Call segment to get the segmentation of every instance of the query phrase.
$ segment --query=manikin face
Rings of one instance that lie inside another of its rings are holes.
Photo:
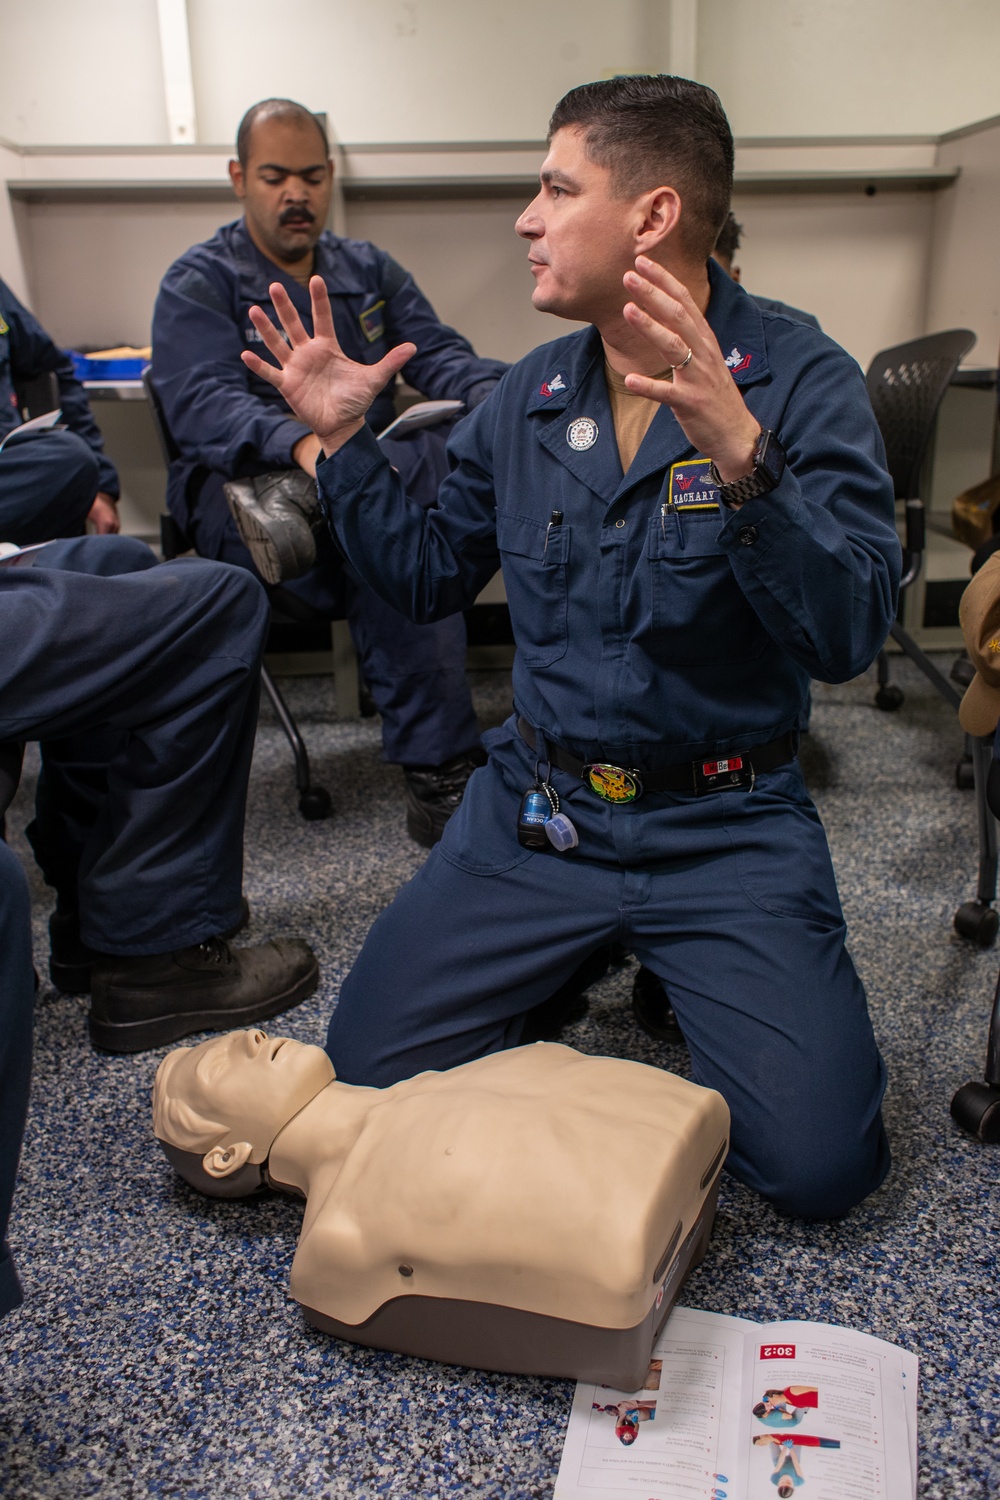
[[[244,204],[247,226],[252,240],[265,255],[284,268],[296,268],[312,251],[327,221],[332,187],[333,168],[318,126],[262,117],[252,126],[249,157],[245,172],[237,161],[230,162],[230,174],[235,192]]]
[[[600,325],[607,317],[619,315],[626,299],[621,277],[632,267],[639,248],[635,237],[644,220],[645,193],[633,200],[613,197],[611,171],[591,161],[586,154],[584,132],[576,126],[556,131],[540,173],[541,190],[516,221],[516,232],[529,241],[528,260],[535,283],[532,300],[535,309]]]
[[[235,1031],[192,1048],[176,1049],[162,1091],[181,1115],[198,1121],[219,1123],[223,1137],[212,1144],[247,1141],[252,1148],[252,1160],[263,1161],[278,1131],[334,1079],[334,1068],[323,1049],[286,1038],[270,1038],[263,1030]],[[185,1149],[205,1150],[205,1142],[176,1138],[184,1131],[155,1117],[153,1130],[161,1138]]]

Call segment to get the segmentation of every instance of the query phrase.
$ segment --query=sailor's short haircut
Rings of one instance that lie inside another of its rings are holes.
[[[244,171],[248,165],[253,127],[261,119],[273,119],[307,128],[314,127],[322,140],[322,155],[324,162],[329,154],[329,144],[323,124],[317,116],[300,103],[285,98],[271,98],[257,102],[246,111],[238,128],[236,143],[237,157]]]
[[[734,149],[731,130],[720,100],[712,89],[688,79],[663,74],[621,76],[580,86],[570,91],[557,105],[549,123],[549,141],[561,128],[578,127],[584,132],[586,153],[592,161],[610,170],[614,195],[628,199],[657,186],[674,186],[683,201],[678,234],[690,254],[708,260],[730,208],[733,178]]]

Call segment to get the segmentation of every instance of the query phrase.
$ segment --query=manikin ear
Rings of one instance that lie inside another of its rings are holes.
[[[204,1170],[211,1176],[217,1178],[227,1177],[240,1169],[250,1158],[253,1148],[249,1142],[244,1141],[214,1147],[203,1156],[202,1163]]]
[[[643,254],[654,257],[657,250],[676,229],[681,217],[682,205],[680,196],[674,187],[664,186],[648,192],[641,203],[642,220],[636,235],[636,254]]]

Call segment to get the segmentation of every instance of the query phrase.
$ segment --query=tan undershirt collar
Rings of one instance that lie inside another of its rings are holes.
[[[604,373],[609,396],[619,454],[623,473],[627,473],[641,445],[647,431],[661,403],[650,398],[639,396],[629,390],[625,384],[625,376],[618,373],[605,361]],[[653,377],[657,379],[667,379],[670,375],[670,368]]]

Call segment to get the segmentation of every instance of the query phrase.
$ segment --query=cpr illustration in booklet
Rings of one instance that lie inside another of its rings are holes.
[[[578,1383],[553,1500],[764,1500],[796,1496],[798,1500],[912,1500],[916,1494],[916,1356],[866,1334],[820,1323],[788,1322],[759,1325],[744,1319],[676,1307],[655,1347],[643,1388],[633,1393]]]

